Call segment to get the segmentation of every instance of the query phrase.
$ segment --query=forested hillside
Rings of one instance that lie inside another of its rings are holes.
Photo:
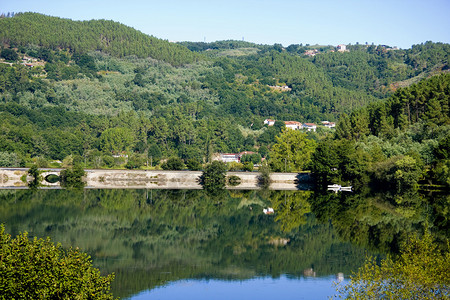
[[[110,20],[73,21],[68,19],[47,16],[35,13],[18,13],[13,18],[0,18],[0,41],[4,44],[8,44],[12,47],[26,46],[31,44],[54,50],[59,49],[66,49],[73,53],[86,53],[92,51],[100,51],[116,57],[123,57],[133,55],[140,57],[150,57],[176,65],[191,63],[198,60],[199,56],[193,53],[184,47],[144,34],[132,28]]]
[[[390,188],[399,192],[417,187],[419,183],[429,184],[437,184],[450,187],[450,74],[443,74],[420,82],[409,87],[400,89],[390,98],[386,101],[381,101],[352,112],[349,116],[344,114],[340,119],[333,138],[325,139],[319,142],[312,157],[312,168],[320,182],[340,181],[364,184],[369,182],[386,190]]]
[[[207,162],[215,152],[255,151],[267,158],[284,126],[283,121],[313,122],[319,124],[324,120],[335,121],[344,116],[338,131],[339,138],[352,138],[370,133],[393,132],[399,128],[403,130],[417,120],[446,120],[449,105],[426,94],[418,100],[393,104],[401,93],[408,91],[402,88],[447,71],[450,45],[428,42],[405,50],[373,45],[348,45],[345,53],[332,46],[291,45],[285,48],[280,45],[258,45],[242,41],[226,41],[210,43],[185,42],[180,45],[160,40],[113,21],[75,21],[31,13],[22,13],[9,18],[0,18],[0,39],[2,46],[0,57],[0,166],[28,165],[34,161],[44,166],[51,160],[81,161],[90,167],[124,167],[139,167],[147,163],[154,165],[163,159],[175,156],[191,162]],[[308,133],[307,138],[319,141],[334,131],[321,126],[316,133]],[[267,117],[280,121],[268,128],[262,124]],[[346,116],[350,116],[351,129],[344,131]],[[440,128],[448,121],[432,121]],[[370,123],[352,121],[358,116]],[[409,114],[399,114],[399,109],[407,110]],[[385,108],[378,118],[379,107]],[[448,89],[439,92],[448,96]],[[310,167],[303,162],[302,168]]]

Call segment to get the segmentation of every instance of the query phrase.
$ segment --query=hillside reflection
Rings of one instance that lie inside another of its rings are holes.
[[[192,278],[237,280],[263,276],[279,277],[285,274],[292,277],[315,276],[326,276],[341,272],[349,274],[363,263],[368,248],[372,253],[396,252],[399,243],[410,233],[423,230],[424,226],[429,226],[439,241],[448,235],[448,212],[443,208],[448,207],[449,196],[433,196],[432,200],[417,194],[396,196],[369,194],[339,194],[302,191],[226,191],[215,196],[200,190],[82,190],[78,191],[60,190],[2,190],[0,194],[0,220],[5,224],[7,231],[14,235],[27,230],[31,236],[49,237],[67,247],[80,247],[91,255],[95,265],[105,273],[115,272],[116,276],[113,286],[114,296],[125,297],[175,280]],[[275,215],[265,215],[262,210],[267,207],[274,207]]]

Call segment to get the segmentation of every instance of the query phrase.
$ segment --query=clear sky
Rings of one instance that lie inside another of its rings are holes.
[[[280,43],[286,46],[293,44],[315,44],[328,45],[364,43],[382,44],[404,48],[427,41],[450,43],[450,0],[287,0],[283,1],[267,0],[171,0],[147,1],[85,0],[77,1],[55,0],[0,0],[0,12],[24,12],[29,11],[76,20],[105,19],[117,21],[153,36],[171,41],[204,41],[209,42],[228,39],[241,40],[262,44]]]

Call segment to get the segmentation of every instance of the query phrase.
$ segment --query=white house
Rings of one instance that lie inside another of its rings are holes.
[[[220,160],[225,163],[232,162],[239,162],[240,159],[240,155],[235,153],[220,153],[219,161]]]
[[[338,53],[339,52],[345,52],[347,51],[346,46],[347,45],[341,44],[337,46]]]
[[[312,123],[304,123],[302,128],[307,130],[308,131],[313,131],[315,132],[317,128],[316,124]]]
[[[264,124],[267,124],[269,126],[273,126],[275,122],[275,120],[269,119],[265,119],[264,122]]]
[[[296,130],[300,130],[302,127],[302,123],[295,121],[286,121],[284,122],[286,127],[286,128]]]
[[[323,126],[327,127],[328,128],[333,128],[337,125],[333,122],[325,121],[322,121]]]

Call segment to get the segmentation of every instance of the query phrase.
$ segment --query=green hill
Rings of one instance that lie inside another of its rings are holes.
[[[112,152],[128,152],[129,156],[156,163],[161,159],[178,156],[186,160],[206,161],[216,152],[260,151],[265,158],[282,126],[264,127],[264,119],[269,118],[281,121],[313,122],[320,125],[323,120],[335,122],[345,114],[353,117],[351,129],[342,131],[343,136],[361,136],[371,131],[366,127],[362,134],[357,130],[369,121],[352,112],[390,98],[400,88],[435,74],[448,72],[450,45],[428,42],[405,50],[373,45],[347,45],[347,52],[339,52],[334,46],[302,45],[259,45],[243,41],[220,41],[212,43],[186,42],[175,44],[160,40],[113,21],[75,21],[33,13],[24,13],[0,19],[0,119],[0,165],[28,164],[40,158],[62,160],[71,155],[85,157],[87,164],[97,167],[123,165],[123,161],[113,159]],[[374,134],[394,130],[393,123],[408,124],[397,115],[385,119],[391,123],[370,129]],[[441,100],[429,104],[442,112],[435,116],[427,115],[428,119],[444,120],[448,110]],[[415,108],[415,91],[409,101],[411,109],[407,120],[416,121],[411,114],[427,109],[428,101]],[[312,138],[321,140],[330,130],[322,127]],[[386,107],[386,112],[395,110]],[[448,94],[447,90],[438,93]]]
[[[92,51],[100,51],[116,57],[123,57],[133,55],[142,58],[149,57],[167,62],[173,65],[180,65],[194,62],[200,59],[199,55],[192,52],[183,46],[149,36],[137,30],[114,21],[104,20],[76,21],[34,13],[18,13],[13,18],[0,18],[0,41],[4,44],[8,44],[14,47],[32,44],[52,49],[68,49],[75,53],[86,53]]]

